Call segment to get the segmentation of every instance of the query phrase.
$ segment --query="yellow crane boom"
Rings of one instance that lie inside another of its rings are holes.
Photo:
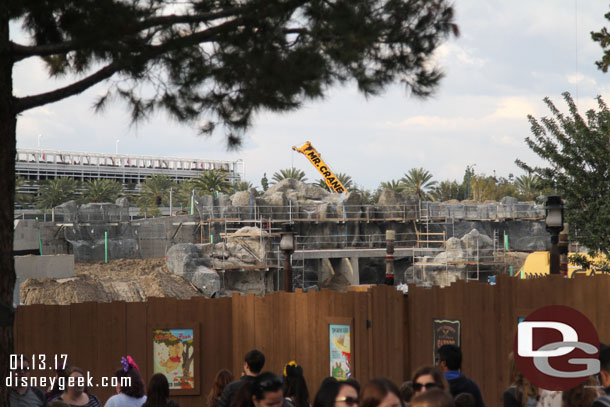
[[[345,188],[326,163],[322,159],[318,151],[313,147],[308,140],[303,146],[299,147],[293,146],[292,149],[306,156],[310,161],[322,175],[328,187],[333,191],[337,193],[341,193],[345,192]]]

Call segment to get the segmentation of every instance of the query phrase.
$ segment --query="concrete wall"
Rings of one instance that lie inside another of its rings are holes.
[[[13,250],[17,251],[34,250],[39,249],[38,233],[39,231],[38,222],[35,220],[25,220],[19,219],[14,221],[14,237]]]
[[[74,276],[74,255],[48,255],[38,256],[34,255],[22,256],[14,256],[16,276],[17,280],[15,286],[13,300],[14,306],[20,304],[20,297],[19,292],[21,284],[29,278],[68,278]]]

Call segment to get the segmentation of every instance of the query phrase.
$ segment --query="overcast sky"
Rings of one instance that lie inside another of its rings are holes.
[[[437,52],[437,58],[446,75],[434,97],[424,100],[409,98],[400,86],[393,87],[381,96],[366,100],[351,86],[335,88],[324,101],[308,104],[301,110],[287,114],[260,114],[248,134],[241,151],[227,153],[225,140],[220,133],[208,139],[197,136],[196,130],[171,121],[163,113],[136,127],[131,126],[125,107],[118,101],[101,114],[94,114],[91,108],[95,96],[104,90],[101,84],[82,94],[57,103],[28,111],[19,117],[17,131],[17,148],[36,148],[39,134],[43,149],[114,153],[117,139],[120,154],[150,155],[212,159],[244,160],[247,180],[258,186],[264,171],[270,180],[272,172],[293,166],[305,170],[310,182],[321,177],[303,156],[290,149],[310,140],[334,171],[348,173],[361,187],[376,188],[380,182],[400,178],[409,168],[422,167],[430,171],[437,180],[462,179],[466,166],[475,164],[474,172],[502,176],[523,174],[514,163],[516,158],[535,163],[539,159],[525,146],[524,139],[530,134],[527,113],[539,117],[550,114],[541,99],[550,96],[563,111],[567,110],[560,94],[567,91],[573,95],[582,110],[594,107],[596,95],[602,95],[610,103],[610,75],[597,70],[593,62],[601,57],[601,48],[590,40],[590,31],[599,29],[607,23],[603,15],[610,10],[608,2],[577,0],[457,0],[455,8],[461,36],[444,44]],[[62,83],[48,79],[41,62],[32,60],[18,64],[14,74],[15,94],[22,96],[52,89]]]

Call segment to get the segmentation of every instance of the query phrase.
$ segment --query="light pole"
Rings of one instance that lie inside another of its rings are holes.
[[[115,154],[119,155],[118,154],[118,147],[120,142],[121,141],[117,139],[115,145]]]
[[[386,230],[386,266],[385,285],[394,285],[395,276],[394,261],[394,245],[396,238],[396,232],[393,230]]]
[[[563,229],[563,219],[564,215],[563,210],[564,209],[562,200],[560,196],[552,195],[554,196],[547,196],[545,209],[546,215],[545,221],[546,229],[551,235],[551,246],[549,264],[550,274],[560,274],[560,256],[558,242],[559,244],[559,234]]]
[[[280,248],[284,253],[284,290],[287,292],[292,292],[292,276],[291,255],[294,251],[295,242],[294,241],[294,234],[292,224],[286,223],[282,225],[281,239],[280,242]]]

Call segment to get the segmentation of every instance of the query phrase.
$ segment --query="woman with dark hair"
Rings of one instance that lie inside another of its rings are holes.
[[[303,375],[303,369],[294,360],[284,366],[284,397],[289,407],[310,407],[309,393],[305,379]]]
[[[178,403],[169,399],[169,384],[165,375],[158,373],[152,376],[148,386],[146,402],[141,407],[179,407]]]
[[[270,372],[266,372],[257,376],[251,385],[252,392],[251,395],[251,399],[253,407],[280,407],[283,403],[283,382],[281,378]]]
[[[122,367],[115,372],[115,376],[118,380],[116,389],[117,394],[109,398],[104,407],[141,407],[146,400],[145,387],[137,365],[130,356],[120,358]]]
[[[323,380],[314,400],[313,407],[358,407],[359,401],[358,395],[357,382],[353,381],[343,381],[341,382],[332,377],[328,377]]]
[[[402,384],[399,388],[403,401],[404,401],[407,406],[414,394],[414,392],[413,385],[411,381],[406,381],[402,383]]]
[[[73,407],[100,407],[101,404],[96,396],[88,393],[86,386],[84,384],[86,375],[84,371],[75,366],[66,369],[66,386],[64,391],[60,397],[56,399],[64,402]],[[74,386],[67,386],[71,381]]]
[[[376,378],[369,381],[364,387],[361,393],[360,407],[405,407],[399,390],[397,386],[386,378]]]
[[[264,372],[255,377],[251,380],[244,382],[231,402],[231,407],[281,407],[283,404],[283,382],[280,377],[271,372]]]
[[[217,404],[225,387],[230,383],[233,382],[233,375],[228,369],[222,369],[216,374],[212,388],[209,393],[207,398],[206,407],[217,407]]]
[[[440,368],[431,366],[425,366],[420,368],[414,373],[412,381],[414,393],[414,397],[433,388],[438,388],[444,391],[449,391],[449,386],[444,374]]]

